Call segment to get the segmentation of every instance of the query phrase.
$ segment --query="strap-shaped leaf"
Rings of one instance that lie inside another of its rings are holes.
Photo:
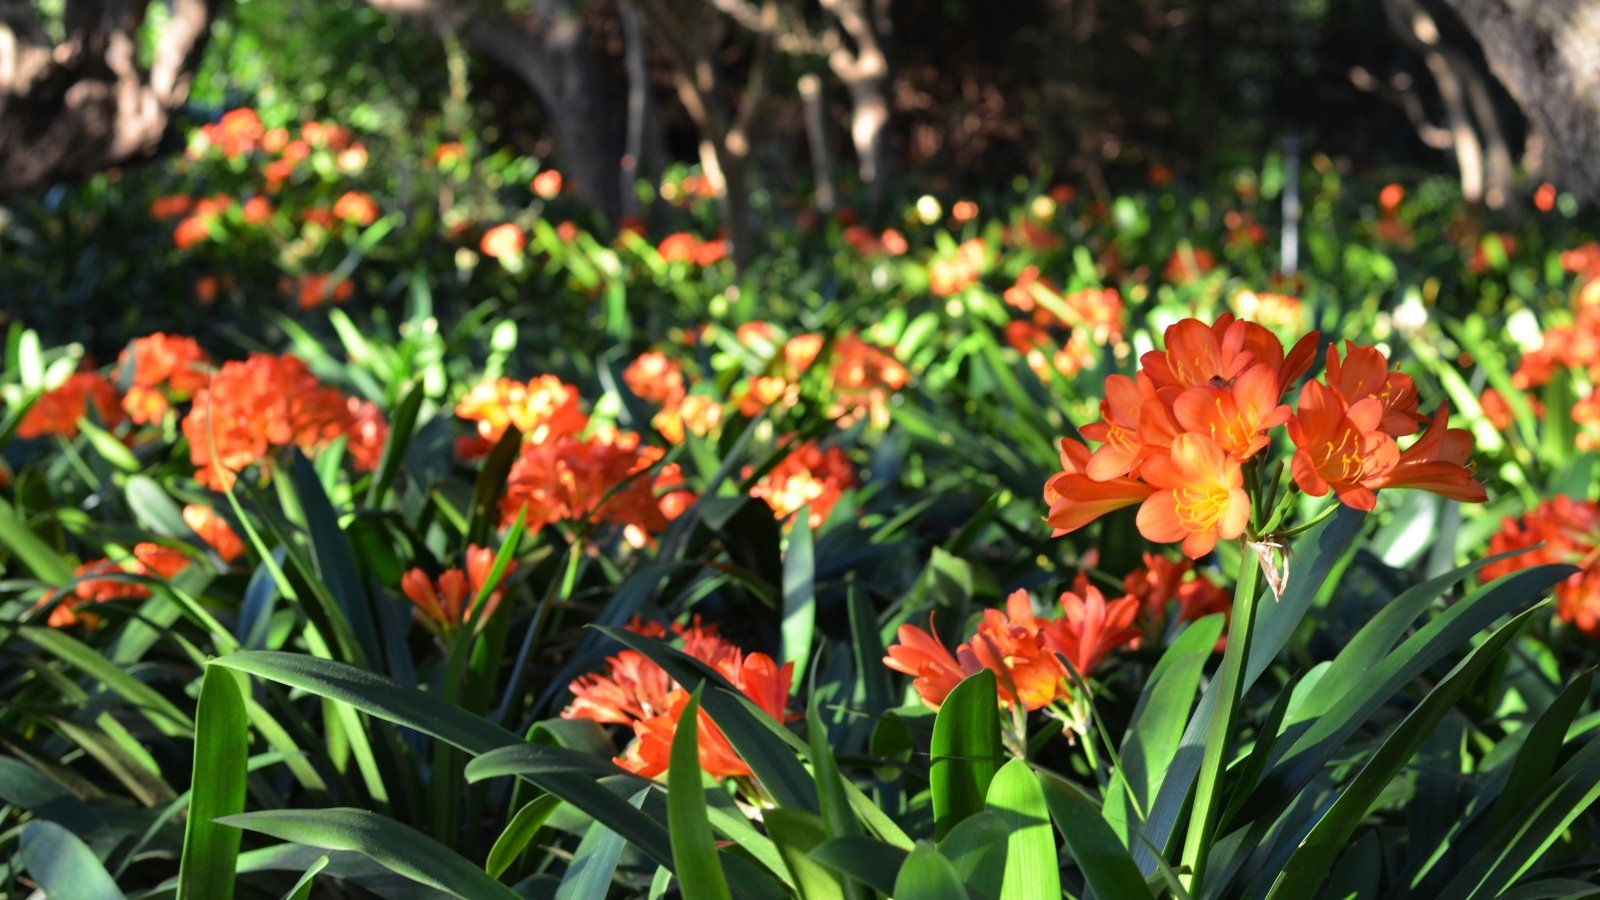
[[[454,851],[414,829],[367,809],[332,808],[309,810],[265,810],[220,818],[220,823],[265,834],[284,840],[328,849],[357,852],[394,873],[452,896],[472,900],[513,900],[517,895]]]
[[[919,842],[900,867],[894,882],[892,895],[898,900],[957,900],[966,896],[967,891],[950,861],[940,854],[933,844],[925,842]]]
[[[1150,889],[1126,848],[1106,821],[1100,808],[1079,787],[1049,772],[1040,772],[1039,776],[1051,814],[1065,841],[1069,855],[1083,873],[1086,881],[1097,897],[1121,900],[1143,900],[1151,897]]]
[[[1007,830],[1005,865],[1000,900],[1055,900],[1062,894],[1057,850],[1049,810],[1038,778],[1025,760],[1013,759],[1001,767],[989,785],[986,801],[987,811],[1000,817]]]
[[[216,819],[244,811],[249,735],[249,722],[235,672],[208,666],[202,679],[196,717],[196,735],[194,743],[194,766],[180,867],[177,897],[181,900],[229,900],[233,894],[236,861],[242,836],[240,830],[217,824]]]
[[[678,721],[671,748],[668,775],[668,796],[669,824],[673,857],[681,888],[685,896],[704,897],[710,900],[731,900],[726,877],[718,858],[706,810],[702,772],[699,759],[698,718],[702,686],[695,689]]]
[[[987,792],[1003,758],[995,674],[987,668],[960,681],[944,700],[936,717],[930,748],[930,781],[936,837],[941,839],[962,820],[984,810]]]
[[[1404,767],[1453,706],[1532,616],[1543,609],[1542,604],[1524,612],[1497,630],[1462,661],[1397,726],[1301,842],[1273,884],[1269,899],[1311,896],[1326,878],[1335,859],[1361,820],[1365,818],[1379,794]]]
[[[35,819],[22,827],[18,841],[18,849],[23,869],[42,889],[44,895],[52,900],[120,900],[124,896],[102,863],[82,840],[57,823],[41,819]]]

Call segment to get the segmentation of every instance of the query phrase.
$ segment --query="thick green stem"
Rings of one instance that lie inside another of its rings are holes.
[[[1189,825],[1185,837],[1181,866],[1188,869],[1186,889],[1192,895],[1197,895],[1202,885],[1206,858],[1215,839],[1221,811],[1225,805],[1220,794],[1221,781],[1228,757],[1228,747],[1240,698],[1258,595],[1259,564],[1253,553],[1243,553],[1222,666],[1217,676],[1218,700],[1207,730]]]

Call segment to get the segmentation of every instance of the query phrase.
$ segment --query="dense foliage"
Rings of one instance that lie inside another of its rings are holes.
[[[1442,183],[1351,180],[1317,157],[1291,186],[1277,158],[1215,190],[1174,183],[1167,171],[1116,197],[1022,181],[984,195],[911,197],[887,228],[797,209],[735,270],[698,172],[678,171],[655,188],[669,204],[665,228],[633,223],[610,238],[537,159],[432,135],[383,141],[357,127],[236,109],[193,133],[184,160],[13,209],[0,245],[37,263],[1,269],[12,315],[4,355],[0,529],[0,894],[24,896],[409,896],[1202,897],[1545,897],[1595,893],[1600,755],[1591,669],[1599,636],[1600,252],[1571,199],[1539,187],[1529,219],[1493,222]],[[1297,272],[1281,267],[1284,190],[1299,195]]]

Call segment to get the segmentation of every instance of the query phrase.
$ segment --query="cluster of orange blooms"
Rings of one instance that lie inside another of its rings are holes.
[[[79,431],[78,423],[90,407],[106,428],[113,428],[122,422],[124,417],[115,386],[96,371],[80,371],[69,376],[62,384],[41,394],[19,423],[16,433],[19,438],[30,439],[47,436],[76,437]]]
[[[640,355],[624,370],[623,379],[630,391],[643,400],[658,405],[659,411],[652,419],[652,425],[669,443],[680,444],[689,433],[699,436],[714,435],[719,429],[724,413],[723,406],[713,397],[702,394],[689,394],[681,365],[660,351],[650,351]]]
[[[243,469],[259,462],[269,474],[275,452],[292,446],[313,452],[341,437],[347,437],[350,456],[360,471],[376,470],[387,436],[387,428],[377,407],[322,384],[296,356],[255,353],[244,360],[225,363],[214,375],[206,387],[197,392],[182,425],[199,482],[215,489],[229,489]]]
[[[189,152],[190,158],[199,158],[215,147],[225,158],[235,159],[260,151],[275,158],[269,161],[263,171],[267,191],[275,193],[286,183],[300,164],[311,156],[314,150],[321,149],[333,154],[336,167],[346,174],[360,171],[366,165],[367,153],[363,145],[353,139],[348,129],[341,125],[314,121],[302,123],[298,136],[292,136],[287,128],[267,128],[254,109],[240,108],[225,113],[217,123],[202,126],[191,142]]]
[[[581,407],[578,389],[549,374],[522,383],[503,378],[478,385],[457,403],[456,415],[475,423],[475,435],[458,442],[458,453],[467,459],[483,455],[513,426],[524,437],[520,453],[510,471],[501,510],[506,525],[525,512],[530,533],[556,521],[620,524],[629,543],[638,547],[663,530],[692,500],[688,493],[679,489],[683,479],[676,465],[663,466],[651,474],[664,455],[660,448],[644,445],[638,433],[599,429],[583,438],[591,423]]]
[[[1162,276],[1163,280],[1171,284],[1186,285],[1197,281],[1214,270],[1216,266],[1215,256],[1209,249],[1182,247],[1171,252],[1164,266]]]
[[[846,428],[865,416],[876,428],[887,424],[889,399],[909,382],[909,372],[891,354],[863,340],[852,332],[837,337],[830,347],[827,392],[831,401],[827,415]],[[799,380],[822,356],[827,341],[822,334],[808,333],[787,339],[765,374],[752,377],[742,390],[735,391],[743,416],[754,416],[772,407],[793,407],[800,399]],[[766,322],[753,322],[740,326],[737,333],[740,344],[758,349],[775,345],[776,331]]]
[[[495,550],[473,545],[467,550],[464,570],[460,568],[448,568],[434,580],[421,568],[414,567],[405,572],[400,581],[401,592],[412,602],[415,619],[432,633],[441,636],[453,634],[466,624],[472,613],[472,602],[482,591],[492,571],[496,555]],[[503,599],[504,591],[496,588],[485,598],[477,622],[480,630],[494,613]],[[501,575],[509,578],[518,565],[511,560]]]
[[[988,266],[988,251],[983,238],[972,238],[960,244],[953,255],[936,257],[928,262],[929,289],[937,296],[949,297],[976,283]]]
[[[104,558],[89,561],[78,567],[75,573],[76,584],[70,595],[60,591],[42,597],[36,606],[41,607],[54,603],[47,621],[48,626],[62,628],[80,624],[92,628],[101,620],[100,615],[83,607],[105,601],[124,599],[140,599],[151,596],[149,586],[124,577],[112,578],[104,576],[139,576],[169,580],[188,565],[190,559],[179,551],[158,544],[146,542],[135,545],[130,557],[120,563]]]
[[[751,495],[766,502],[773,510],[776,517],[782,521],[805,507],[809,507],[808,522],[811,528],[820,528],[845,491],[856,486],[855,472],[846,454],[838,447],[822,448],[815,440],[801,444],[751,487]]]
[[[728,242],[722,239],[704,240],[689,232],[676,232],[663,238],[657,246],[657,251],[663,260],[669,263],[678,263],[689,264],[699,267],[706,267],[716,264],[728,256]]]
[[[1328,347],[1325,380],[1306,382],[1293,409],[1282,399],[1309,369],[1317,352],[1318,333],[1307,334],[1288,352],[1265,327],[1226,314],[1211,325],[1188,318],[1165,330],[1165,350],[1145,353],[1135,378],[1116,374],[1108,378],[1099,421],[1081,429],[1083,436],[1103,444],[1092,452],[1082,441],[1061,440],[1062,470],[1045,485],[1049,522],[1059,534],[1075,531],[1114,509],[1138,505],[1137,526],[1145,538],[1157,543],[1181,542],[1184,554],[1195,559],[1211,551],[1219,541],[1243,537],[1251,525],[1253,498],[1245,488],[1244,468],[1272,445],[1273,430],[1284,425],[1296,449],[1290,465],[1294,486],[1314,497],[1333,493],[1347,506],[1371,511],[1380,488],[1423,488],[1466,503],[1486,500],[1484,488],[1472,478],[1470,433],[1447,427],[1448,411],[1442,404],[1430,420],[1419,414],[1416,388],[1409,377],[1391,369],[1378,349],[1347,343],[1342,359],[1336,346]],[[1402,451],[1396,439],[1417,433],[1423,421],[1429,423],[1423,434]]]
[[[494,226],[487,230],[480,240],[479,249],[485,256],[504,261],[520,257],[526,247],[527,237],[520,227],[510,222]]]
[[[216,513],[211,507],[197,504],[187,504],[182,510],[181,515],[184,522],[209,546],[214,550],[223,563],[230,564],[244,553],[245,545],[225,518]]]
[[[119,357],[119,365],[130,372],[130,387],[122,399],[122,408],[134,424],[148,424],[162,419],[174,403],[186,401],[205,385],[209,377],[210,357],[193,338],[158,333],[133,340]]]
[[[1600,503],[1560,495],[1543,502],[1520,519],[1507,517],[1499,531],[1490,539],[1489,554],[1494,555],[1517,550],[1526,552],[1484,567],[1480,576],[1486,582],[1524,568],[1551,563],[1573,564],[1581,569],[1555,587],[1557,617],[1571,624],[1588,637],[1600,637]]]
[[[1579,396],[1572,409],[1572,417],[1582,427],[1576,438],[1578,449],[1586,451],[1600,449],[1600,376],[1600,243],[1591,243],[1560,254],[1563,267],[1580,277],[1573,294],[1573,323],[1545,328],[1540,347],[1525,353],[1512,377],[1513,386],[1524,391],[1530,391],[1549,383],[1558,371],[1567,370],[1583,374],[1588,383],[1587,389],[1577,385]],[[1509,424],[1510,415],[1505,400],[1496,393],[1485,393],[1485,410],[1502,428]],[[1529,396],[1536,413],[1541,410],[1536,398]]]
[[[853,224],[843,228],[842,238],[861,256],[901,256],[910,251],[909,243],[903,234],[897,229],[889,228],[878,234],[860,225]]]
[[[1041,381],[1049,382],[1052,370],[1070,378],[1095,363],[1098,348],[1122,339],[1125,307],[1116,288],[1085,287],[1063,296],[1051,281],[1041,277],[1037,265],[1029,265],[1019,273],[1015,282],[1003,294],[1004,301],[1027,317],[1006,323],[1004,334],[1006,342],[1024,357],[1030,368]],[[1041,292],[1059,302],[1060,313],[1039,302]],[[1058,341],[1063,332],[1066,339]]]
[[[930,630],[904,623],[883,662],[891,669],[913,677],[913,687],[927,706],[936,710],[963,679],[987,668],[995,674],[1000,702],[1007,706],[1035,711],[1072,698],[1072,673],[1086,679],[1114,650],[1136,643],[1144,633],[1135,623],[1141,601],[1130,595],[1108,602],[1101,591],[1080,574],[1072,589],[1059,596],[1060,614],[1051,618],[1037,617],[1027,591],[1019,589],[1007,597],[1004,610],[986,609],[973,635],[952,653]]]
[[[643,777],[654,778],[667,771],[673,738],[691,694],[654,662],[631,648],[607,659],[605,672],[578,677],[569,688],[575,700],[560,714],[564,717],[632,727],[635,737],[626,751],[614,760],[618,766]],[[793,717],[786,712],[793,663],[778,664],[764,653],[746,653],[716,633],[715,626],[702,626],[697,617],[691,626],[674,625],[672,631],[680,640],[683,653],[716,669],[762,711],[780,722]],[[717,778],[750,777],[754,774],[703,708],[696,718],[700,767]],[[628,629],[650,637],[665,639],[668,631],[658,623],[641,623],[635,618]]]

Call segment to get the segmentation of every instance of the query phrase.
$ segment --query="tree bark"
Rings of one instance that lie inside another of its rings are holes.
[[[1593,202],[1600,202],[1600,94],[1600,0],[1446,0],[1479,40],[1491,69],[1545,140],[1563,185]]]
[[[534,91],[551,119],[564,171],[576,194],[594,204],[614,225],[622,213],[619,169],[623,153],[623,137],[585,29],[576,9],[558,0],[534,0],[532,16],[499,15],[451,0],[366,0],[375,9],[425,25],[438,33],[453,33],[514,74]]]
[[[157,40],[154,57],[148,71],[138,64],[138,35],[150,0],[68,0],[63,9],[64,40],[56,45],[48,37],[29,0],[0,0],[0,197],[33,191],[61,182],[79,180],[108,169],[153,158],[164,149],[174,114],[185,101],[222,0],[174,0],[169,21]]]
[[[1443,49],[1436,21],[1414,0],[1385,0],[1385,8],[1394,30],[1421,55],[1443,102],[1446,122],[1458,166],[1463,197],[1469,202],[1478,203],[1484,199],[1484,157],[1483,148],[1469,109],[1466,89]]]

